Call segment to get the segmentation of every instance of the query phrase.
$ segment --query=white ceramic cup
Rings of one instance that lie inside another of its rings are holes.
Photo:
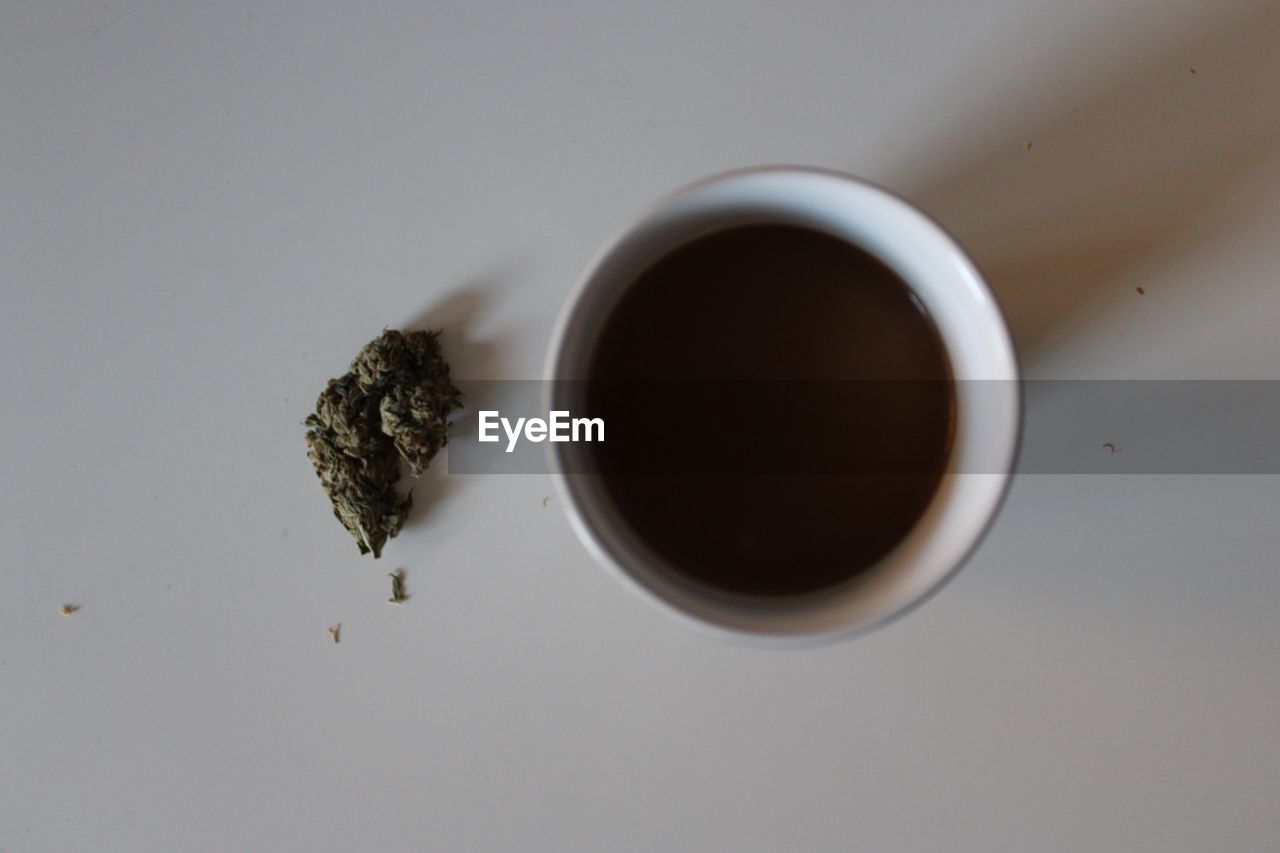
[[[621,520],[596,475],[568,473],[587,469],[574,455],[589,453],[587,445],[548,443],[552,476],[574,530],[595,559],[650,601],[696,627],[734,639],[765,645],[807,645],[850,636],[899,616],[935,592],[966,561],[994,520],[1009,485],[1020,436],[1021,408],[1016,357],[1002,313],[975,265],[941,227],[904,201],[882,189],[838,172],[798,167],[760,167],[713,176],[668,194],[615,235],[590,263],[564,309],[554,332],[547,362],[544,405],[549,409],[581,411],[581,383],[561,380],[585,380],[597,336],[618,299],[648,266],[675,248],[708,233],[739,225],[769,223],[803,226],[847,240],[883,260],[910,286],[935,322],[950,357],[956,383],[956,419],[953,447],[947,470],[929,506],[913,530],[874,567],[831,589],[794,597],[758,598],[721,592],[683,579],[678,566],[667,565]]]

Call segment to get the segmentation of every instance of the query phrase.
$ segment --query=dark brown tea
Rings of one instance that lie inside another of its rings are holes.
[[[828,588],[868,570],[900,542],[919,520],[939,485],[951,448],[956,395],[946,350],[931,319],[903,281],[882,262],[850,243],[807,228],[753,224],[697,238],[654,263],[631,285],[602,328],[592,358],[585,408],[608,424],[607,441],[590,446],[608,496],[634,535],[687,579],[728,592],[760,596],[796,595]]]

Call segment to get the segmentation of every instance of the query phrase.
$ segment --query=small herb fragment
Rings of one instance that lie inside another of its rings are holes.
[[[62,605],[59,611],[62,616],[70,616],[79,610],[81,606],[73,604],[66,603]]]
[[[388,601],[390,603],[400,604],[407,600],[409,596],[405,592],[404,585],[405,573],[405,569],[399,569],[389,575],[392,581],[392,594]]]

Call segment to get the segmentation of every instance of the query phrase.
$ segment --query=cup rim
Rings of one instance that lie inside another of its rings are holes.
[[[986,477],[995,487],[986,491],[986,507],[981,523],[973,525],[949,567],[908,593],[898,593],[889,605],[866,617],[836,622],[777,626],[751,615],[752,601],[766,608],[786,604],[703,591],[702,597],[719,600],[718,606],[690,607],[687,593],[668,580],[657,580],[635,564],[635,554],[621,554],[607,543],[606,531],[598,530],[574,480],[577,475],[566,474],[559,445],[548,444],[547,451],[553,485],[576,536],[596,562],[660,610],[703,633],[750,645],[777,647],[807,647],[840,641],[872,630],[904,616],[933,596],[957,574],[985,539],[1007,498],[1021,445],[1023,410],[1019,363],[1002,309],[980,270],[957,241],[942,225],[894,192],[869,181],[838,171],[819,167],[790,165],[762,165],[717,173],[682,186],[663,195],[632,217],[601,246],[585,267],[556,320],[544,368],[543,405],[553,407],[556,380],[564,379],[565,360],[575,341],[568,335],[579,311],[590,294],[605,263],[647,222],[690,196],[737,181],[771,177],[783,180],[801,177],[832,182],[914,216],[923,232],[943,246],[958,272],[991,305],[989,333],[1000,335],[1001,363],[1007,375],[1009,421],[1002,439],[1002,463],[997,471],[987,474],[946,473],[929,505],[931,510],[945,502],[940,496],[953,477]],[[789,600],[852,598],[858,595],[839,586]],[[716,617],[717,609],[742,608],[735,618]]]

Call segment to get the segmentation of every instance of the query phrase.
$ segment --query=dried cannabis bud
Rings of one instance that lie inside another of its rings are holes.
[[[400,479],[400,459],[406,461],[415,476],[420,475],[437,452],[447,444],[447,416],[460,405],[460,391],[450,382],[449,367],[441,355],[437,332],[387,330],[359,352],[346,375],[330,381],[306,421],[308,453],[340,523],[355,537],[360,551],[379,557],[387,539],[398,535],[412,505],[412,492],[400,495],[393,486]]]

